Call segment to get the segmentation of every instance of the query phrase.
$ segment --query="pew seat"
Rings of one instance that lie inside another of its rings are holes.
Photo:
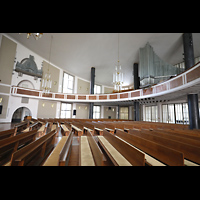
[[[81,136],[80,147],[80,152],[79,156],[80,154],[79,165],[82,166],[95,166],[95,164],[92,154],[88,141],[87,136]]]
[[[63,148],[67,141],[68,136],[63,136],[59,142],[50,155],[43,165],[44,166],[58,166],[59,164],[59,160],[60,154]]]
[[[98,136],[98,139],[101,144],[102,145],[106,148],[110,156],[113,157],[113,158],[117,163],[119,166],[131,166],[131,163],[126,160],[111,144],[102,136]]]

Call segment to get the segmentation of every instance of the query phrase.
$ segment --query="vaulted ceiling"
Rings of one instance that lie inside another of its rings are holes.
[[[26,39],[26,34],[8,33],[9,36],[13,38],[26,47],[47,60],[49,60],[49,52],[50,50],[51,34],[53,38],[51,56],[51,62],[57,66],[74,75],[76,75],[87,80],[90,80],[90,71],[91,67],[95,67],[95,83],[110,86],[112,86],[112,74],[118,59],[118,33],[44,33],[41,39],[36,41],[33,37]],[[119,33],[119,58],[124,74],[124,85],[129,85],[133,84],[133,63],[139,62],[139,48],[143,47],[148,41],[158,56],[165,61],[173,65],[183,61],[183,50],[182,33]],[[195,57],[200,56],[200,33],[193,33],[194,53]]]

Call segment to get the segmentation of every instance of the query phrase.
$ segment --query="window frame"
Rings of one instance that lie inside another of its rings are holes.
[[[63,75],[62,88],[62,93],[69,94],[73,94],[74,92],[74,88],[75,82],[74,84],[75,79],[76,78],[72,75],[64,71],[63,70]],[[68,77],[67,81],[67,90],[68,90],[72,91],[70,93],[68,92],[64,92],[64,87],[65,77],[64,79],[65,75],[66,73],[68,76],[69,78],[69,76],[73,77],[73,84],[72,82],[73,89],[72,89],[68,87],[69,79]]]

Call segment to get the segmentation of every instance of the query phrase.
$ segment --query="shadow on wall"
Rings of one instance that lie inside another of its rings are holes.
[[[13,114],[11,122],[14,123],[18,123],[22,121],[23,121],[24,117],[27,116],[32,116],[31,112],[28,108],[24,107],[19,107],[21,108],[16,109],[14,113]]]

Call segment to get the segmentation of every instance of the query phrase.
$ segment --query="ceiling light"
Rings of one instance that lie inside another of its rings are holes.
[[[34,39],[37,40],[42,37],[43,33],[27,33],[27,38],[28,40],[30,36],[33,35]],[[19,34],[21,34],[20,32]]]

